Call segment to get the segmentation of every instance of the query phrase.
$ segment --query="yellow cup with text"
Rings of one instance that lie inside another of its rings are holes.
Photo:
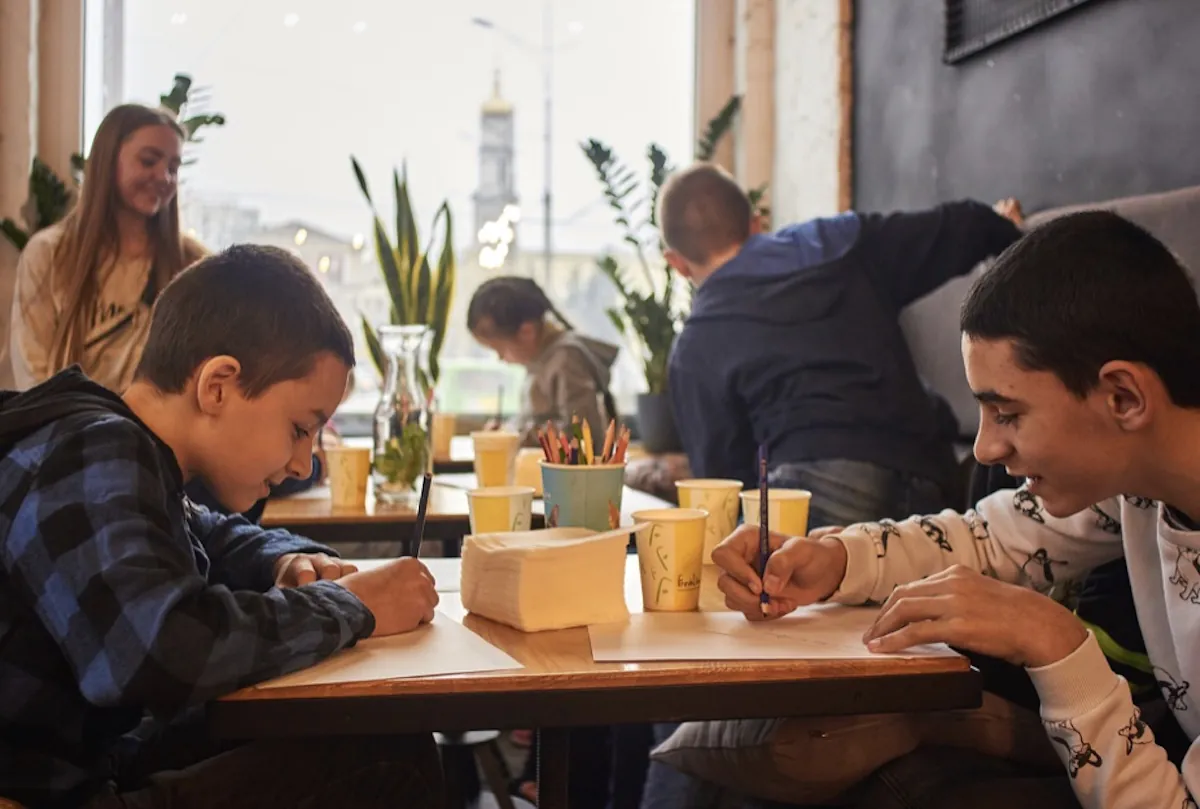
[[[452,413],[435,412],[433,418],[432,432],[433,458],[440,461],[448,461],[451,457],[451,446],[456,428],[456,415]]]
[[[768,527],[771,531],[790,536],[805,536],[808,531],[808,519],[811,494],[808,490],[790,489],[770,489],[768,495]],[[758,490],[741,492],[744,521],[747,525],[760,525],[760,499]]]
[[[516,432],[496,431],[472,432],[474,456],[474,466],[478,487],[513,486],[515,477],[515,461],[520,445],[521,438]]]
[[[344,444],[324,449],[331,494],[331,506],[337,510],[347,510],[362,509],[365,503],[371,468],[371,450],[366,447],[348,447]]]
[[[545,457],[543,450],[539,448],[526,448],[519,449],[515,463],[515,485],[532,487],[536,498],[543,494],[543,484],[541,467],[540,463]]]
[[[469,516],[471,531],[473,535],[522,531],[531,530],[532,503],[534,492],[531,487],[523,486],[478,488],[468,492]]]
[[[643,597],[643,610],[648,611],[692,611],[697,609],[699,604],[706,521],[709,515],[705,510],[680,508],[638,511],[632,515],[634,523],[646,525],[637,535],[636,541]]]
[[[681,508],[700,509],[708,512],[703,557],[703,564],[710,564],[713,549],[734,531],[737,523],[739,508],[739,494],[743,487],[742,481],[717,479],[679,480],[676,485]]]

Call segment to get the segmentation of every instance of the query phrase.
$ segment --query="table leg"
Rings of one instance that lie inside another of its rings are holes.
[[[538,729],[538,809],[569,809],[568,803],[569,733],[568,728]]]

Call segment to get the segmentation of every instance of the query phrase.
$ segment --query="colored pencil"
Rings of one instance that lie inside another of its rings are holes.
[[[431,488],[432,475],[427,471],[423,478],[416,523],[414,529],[411,552],[412,558],[419,558],[426,523],[428,502]]]
[[[767,447],[764,443],[759,449],[759,487],[760,509],[759,544],[759,568],[760,582],[764,577],[768,558],[770,554],[769,541],[769,519],[767,471],[768,466]],[[763,616],[769,615],[769,597],[764,586],[760,594],[760,603]]]
[[[605,439],[601,455],[601,462],[607,464],[610,460],[610,454],[613,448],[615,433],[615,421],[611,419],[605,434]]]
[[[594,465],[595,458],[593,440],[589,422],[583,420],[582,424],[583,442],[583,450],[588,465]]]

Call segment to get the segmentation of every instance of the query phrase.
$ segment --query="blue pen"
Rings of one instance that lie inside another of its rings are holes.
[[[768,463],[767,456],[768,452],[766,444],[761,444],[759,450],[759,483],[760,505],[759,557],[759,566],[760,582],[764,579],[768,559],[770,554],[769,541],[769,523],[767,469]],[[760,596],[761,609],[764,616],[769,615],[769,596],[766,591],[764,583]]]

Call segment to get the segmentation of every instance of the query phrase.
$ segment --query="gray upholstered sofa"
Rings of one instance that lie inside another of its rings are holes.
[[[901,322],[919,371],[932,388],[949,402],[958,420],[962,436],[967,439],[973,436],[978,425],[978,410],[967,385],[961,359],[958,326],[959,307],[976,274],[983,270],[977,269],[972,275],[955,280],[910,306],[902,315]],[[1149,230],[1175,252],[1196,278],[1200,278],[1200,185],[1163,193],[1130,197],[1091,204],[1045,210],[1029,216],[1027,220],[1027,230],[1066,213],[1088,209],[1110,209]]]

